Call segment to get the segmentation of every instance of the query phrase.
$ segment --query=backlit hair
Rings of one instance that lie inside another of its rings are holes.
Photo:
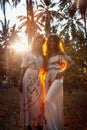
[[[54,44],[58,45],[57,46],[59,51],[63,51],[64,52],[63,42],[61,41],[57,34],[53,33],[49,35],[46,39],[43,45],[43,53],[45,57],[48,53],[48,50],[50,42],[50,40],[53,36],[55,41]]]

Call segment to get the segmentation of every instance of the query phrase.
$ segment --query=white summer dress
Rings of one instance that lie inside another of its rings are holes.
[[[45,87],[46,85],[46,92],[45,107],[45,113],[44,111],[46,123],[46,128],[43,129],[45,130],[47,127],[47,130],[63,130],[63,76],[60,77],[62,78],[58,78],[58,74],[62,72],[63,71],[65,66],[68,65],[72,61],[70,57],[68,57],[65,53],[61,55],[52,56],[54,57],[49,58],[48,65],[48,69],[46,78],[46,82]]]
[[[40,81],[38,75],[39,70],[43,63],[43,60],[41,56],[39,56],[37,57],[36,55],[32,54],[32,51],[30,51],[26,53],[23,59],[21,66],[22,68],[27,67],[26,71],[23,77],[23,93],[21,95],[21,104],[20,119],[20,125],[26,126],[35,124],[39,123],[40,126],[41,124],[42,123],[40,118],[41,114],[41,97],[42,89],[40,83]]]

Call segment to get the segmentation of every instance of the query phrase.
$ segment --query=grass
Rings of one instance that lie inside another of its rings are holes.
[[[78,130],[76,129],[81,130],[87,130],[87,93],[86,91],[78,90],[77,91],[70,94],[66,92],[64,92],[64,122],[66,130]]]
[[[64,91],[64,122],[65,130],[87,130],[87,100],[86,102],[87,98],[87,93],[86,91],[78,90],[71,93],[67,93],[69,92]],[[20,94],[17,88],[18,87],[12,87],[7,90],[0,89],[0,130],[6,129],[7,130],[21,130],[23,129],[19,128],[19,116],[20,100]]]
[[[13,87],[11,88],[7,90],[8,89],[2,90],[4,89],[0,90],[0,130],[2,129],[3,130],[3,129],[10,130],[19,130],[15,127],[18,126],[19,120],[19,108],[20,102],[19,104],[20,100],[20,97],[19,99],[20,95],[20,94],[17,88]]]

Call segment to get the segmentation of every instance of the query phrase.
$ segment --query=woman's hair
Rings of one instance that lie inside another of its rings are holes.
[[[41,34],[37,33],[34,37],[32,41],[32,44],[35,44],[37,40],[40,41],[41,45],[42,44],[45,42],[45,38],[43,34]]]
[[[64,50],[62,42],[57,34],[53,33],[49,34],[49,35],[46,40],[45,45],[44,49],[45,47],[45,53],[44,66],[46,68],[48,63],[48,59],[52,53],[52,49],[51,51],[50,46],[51,39],[53,41],[54,45],[53,49],[55,54],[62,54],[60,53],[64,51]]]
[[[49,56],[52,50],[50,49],[50,45],[51,39],[54,43],[54,45],[53,49],[55,50],[55,54],[57,52],[64,51],[63,44],[63,43],[60,39],[58,35],[54,33],[53,33],[49,34],[49,35],[45,41],[44,45],[43,46],[43,52],[45,56],[48,55]]]
[[[42,48],[44,41],[45,43],[45,38],[43,34],[41,34],[37,33],[34,37],[32,41],[32,44],[31,45],[33,49],[35,45],[36,46],[39,48],[38,46],[41,44],[41,48],[38,50],[41,54],[42,56],[43,51],[42,53]]]
[[[50,40],[52,39],[56,42],[54,43],[57,44],[60,42],[60,39],[58,35],[54,33],[53,33],[49,34],[50,35],[46,38],[48,39],[48,44],[50,44]]]

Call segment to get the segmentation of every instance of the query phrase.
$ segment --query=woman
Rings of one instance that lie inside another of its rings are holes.
[[[42,89],[40,85],[39,78],[38,74],[39,70],[43,63],[42,48],[42,44],[44,43],[44,39],[45,40],[43,35],[37,34],[39,35],[36,35],[33,41],[32,45],[32,49],[26,53],[23,59],[21,66],[21,73],[19,82],[19,86],[20,86],[22,82],[22,88],[20,88],[20,92],[22,90],[21,98],[21,102],[20,119],[20,124],[27,127],[27,130],[31,130],[33,125],[35,127],[41,128],[42,124],[41,115],[41,99]]]
[[[45,64],[44,66],[47,74],[46,75],[45,85],[46,87],[46,94],[44,106],[45,106],[44,114],[45,118],[45,122],[46,122],[45,126],[46,126],[48,130],[63,130],[63,76],[65,72],[71,65],[73,63],[70,57],[67,56],[65,52],[64,54],[63,48],[61,48],[60,43],[60,37],[59,39],[58,35],[54,34],[50,34],[47,39],[46,45],[47,49],[47,54],[45,60]],[[46,129],[45,127],[44,129]]]

